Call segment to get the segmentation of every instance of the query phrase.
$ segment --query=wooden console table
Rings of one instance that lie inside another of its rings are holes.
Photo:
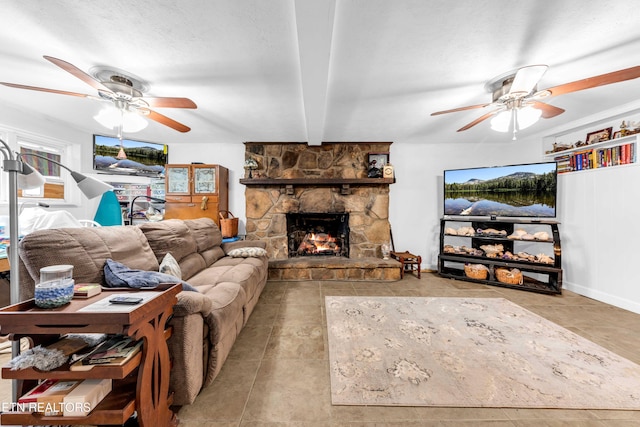
[[[0,425],[123,425],[136,411],[139,425],[143,427],[163,427],[177,424],[177,420],[170,408],[172,397],[169,393],[170,359],[166,340],[170,334],[170,329],[166,329],[166,324],[177,301],[176,296],[182,287],[177,283],[163,290],[143,291],[109,290],[89,299],[75,299],[65,306],[53,309],[41,309],[36,306],[33,299],[6,307],[0,311],[0,333],[13,334],[13,338],[30,337],[35,345],[49,343],[68,333],[90,333],[123,334],[144,342],[141,353],[122,366],[96,366],[87,371],[70,371],[68,363],[47,373],[31,368],[13,371],[8,367],[2,367],[2,377],[18,380],[18,395],[23,394],[40,379],[59,379],[72,380],[92,378],[114,378],[112,392],[85,417],[45,416],[37,413],[9,412],[0,413]],[[156,295],[136,306],[120,306],[119,311],[110,311],[81,309],[120,293]]]

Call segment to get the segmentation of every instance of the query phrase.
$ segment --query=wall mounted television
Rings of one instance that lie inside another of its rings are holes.
[[[448,170],[444,170],[444,214],[454,216],[520,217],[529,218],[554,218],[556,214],[557,184],[557,164],[553,162],[546,162],[503,166]]]
[[[146,142],[127,139],[120,139],[116,137],[97,135],[93,135],[93,169],[102,173],[156,177],[164,175],[165,165],[168,161],[168,146],[164,144]]]

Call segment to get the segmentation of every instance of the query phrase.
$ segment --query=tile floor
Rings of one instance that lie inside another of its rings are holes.
[[[455,297],[504,297],[601,345],[635,362],[640,364],[639,315],[565,291],[562,296],[552,296],[446,279],[430,274],[423,274],[421,281],[410,275],[403,280],[389,283],[363,282],[268,282],[257,307],[235,345],[218,378],[201,393],[194,404],[183,407],[178,414],[181,427],[339,427],[428,426],[563,427],[567,426],[610,427],[640,426],[640,411],[548,410],[457,408],[331,406],[329,374],[323,299],[326,295],[428,296]],[[10,396],[10,382],[3,379],[0,383],[0,401],[7,401]],[[3,365],[8,356],[1,357]]]
[[[547,410],[454,408],[331,406],[328,357],[323,301],[326,295],[426,296],[455,297],[504,297],[601,345],[635,362],[640,364],[639,315],[565,291],[562,296],[552,296],[441,278],[432,274],[423,274],[421,281],[411,275],[398,282],[387,283],[365,282],[268,282],[257,307],[235,345],[218,378],[201,393],[194,404],[181,408],[178,415],[182,427],[262,426],[273,427],[367,426],[516,426],[520,427],[593,426],[640,426],[640,411]]]

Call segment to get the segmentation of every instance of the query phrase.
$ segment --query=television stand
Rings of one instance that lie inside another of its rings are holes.
[[[438,274],[444,277],[549,294],[560,294],[562,287],[561,248],[558,221],[537,219],[503,219],[497,220],[489,219],[445,217],[441,219],[440,236],[440,250],[438,258]],[[479,269],[486,271],[486,277],[470,277],[464,266],[480,266]],[[505,271],[510,272],[516,268],[521,275],[511,280],[503,278]],[[527,233],[520,236],[523,231]]]

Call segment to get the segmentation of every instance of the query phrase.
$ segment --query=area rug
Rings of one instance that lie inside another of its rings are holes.
[[[627,409],[640,410],[640,366],[507,300],[499,298],[430,298],[329,296],[325,299],[329,348],[332,403],[336,405],[367,405],[597,409]]]

